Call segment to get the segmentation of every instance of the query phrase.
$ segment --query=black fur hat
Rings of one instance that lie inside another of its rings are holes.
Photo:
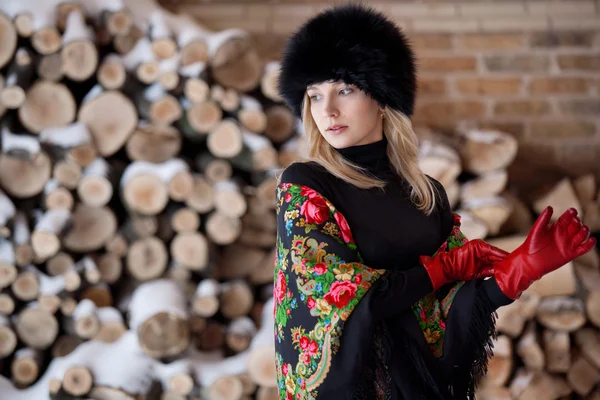
[[[297,117],[301,118],[301,105],[308,85],[333,80],[341,80],[348,84],[354,84],[373,98],[383,107],[388,107],[398,110],[411,117],[413,113],[416,88],[416,76],[415,57],[407,39],[398,26],[381,13],[366,5],[352,3],[330,7],[305,22],[290,38],[286,44],[282,60],[278,88],[281,96]]]

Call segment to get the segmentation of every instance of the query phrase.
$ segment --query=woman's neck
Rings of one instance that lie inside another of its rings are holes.
[[[382,139],[378,141],[366,144],[351,146],[335,150],[348,160],[360,166],[365,168],[370,172],[380,177],[385,173],[392,171],[391,165],[387,153],[387,148],[388,142],[385,134]]]

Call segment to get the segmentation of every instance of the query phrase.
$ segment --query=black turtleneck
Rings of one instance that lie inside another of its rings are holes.
[[[368,189],[360,189],[332,175],[316,162],[295,163],[289,166],[282,175],[282,182],[301,184],[312,188],[320,193],[332,203],[347,219],[360,253],[369,267],[387,269],[394,268],[407,269],[418,264],[419,255],[432,255],[448,236],[452,226],[451,210],[443,187],[438,181],[430,177],[431,181],[437,186],[439,192],[437,210],[429,216],[418,210],[409,198],[410,194],[408,182],[393,171],[387,155],[387,138],[381,140],[369,144],[353,146],[336,150],[344,157],[363,167],[367,168],[368,172],[386,181],[385,192],[378,188]]]

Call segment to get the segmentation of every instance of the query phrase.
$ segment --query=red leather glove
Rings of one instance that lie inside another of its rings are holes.
[[[577,216],[577,211],[571,208],[561,215],[555,222],[548,226],[553,210],[549,205],[540,215],[536,221],[524,243],[516,249],[505,259],[494,265],[494,275],[499,287],[505,295],[512,299],[520,298],[522,292],[542,276],[555,270],[567,263],[591,250],[597,242],[593,237],[589,238],[589,228],[583,224]]]
[[[492,276],[494,273],[492,265],[504,259],[508,254],[507,252],[491,245],[480,239],[474,239],[460,247],[454,248],[446,252],[439,251],[434,257],[426,256],[421,256],[420,261],[427,271],[432,282],[434,291],[447,283],[460,280],[472,280]]]

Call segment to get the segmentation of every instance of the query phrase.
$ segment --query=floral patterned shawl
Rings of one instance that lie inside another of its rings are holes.
[[[322,195],[309,187],[296,184],[282,183],[276,188],[278,227],[274,281],[275,338],[277,381],[280,399],[313,399],[318,397],[318,388],[328,376],[332,359],[338,351],[345,322],[374,283],[386,273],[386,269],[373,269],[363,264],[345,217]],[[455,295],[465,282],[461,281],[456,283],[445,297],[439,302],[433,292],[414,304],[412,309],[430,349],[436,358],[441,356],[445,333],[445,321]],[[462,245],[468,241],[460,230],[460,216],[454,213],[454,226],[448,238],[437,251],[445,251]]]

